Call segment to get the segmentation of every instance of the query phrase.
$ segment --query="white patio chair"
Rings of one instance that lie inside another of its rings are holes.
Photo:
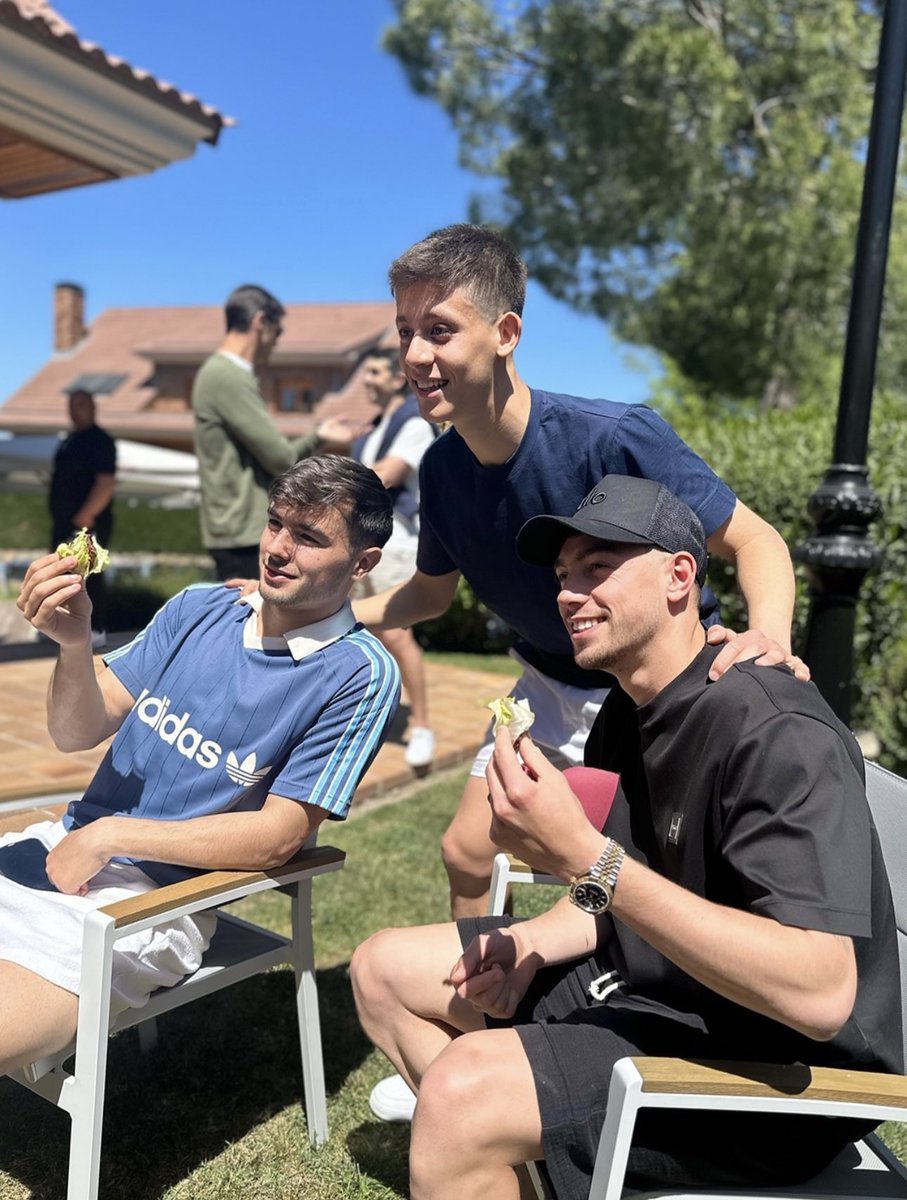
[[[619,1200],[624,1190],[624,1177],[637,1114],[644,1107],[730,1111],[751,1111],[864,1118],[870,1121],[907,1121],[907,1077],[880,1073],[758,1063],[707,1063],[665,1058],[625,1058],[615,1065],[589,1200]],[[826,1170],[807,1183],[788,1188],[670,1189],[634,1194],[636,1200],[649,1196],[677,1200],[687,1197],[709,1197],[713,1200],[741,1200],[745,1197],[823,1198],[852,1197],[870,1200],[907,1196],[907,1169],[874,1133],[846,1148]],[[867,794],[889,875],[895,910],[902,995],[902,1035],[907,1055],[907,781],[868,761],[866,765]],[[528,882],[537,873],[498,854],[493,892],[501,903],[508,882]],[[551,876],[538,877],[542,882],[562,882]]]
[[[8,1076],[68,1112],[71,1118],[67,1200],[97,1200],[109,1035],[135,1025],[145,1049],[155,1041],[157,1016],[283,963],[292,964],[296,979],[296,1005],[309,1139],[315,1146],[324,1143],[328,1133],[325,1086],[311,921],[311,894],[313,877],[343,868],[345,853],[333,847],[309,845],[285,866],[265,871],[214,871],[116,903],[90,914],[85,924],[77,1033],[74,1043],[59,1053]],[[125,1011],[110,1025],[110,983],[114,945],[120,938],[172,918],[222,906],[252,894],[279,888],[291,897],[292,934],[289,938],[231,913],[219,912],[217,929],[199,970],[172,988],[162,988],[152,994],[146,1007]],[[47,809],[40,812],[22,811],[0,821],[1,829],[23,828],[33,820],[59,815],[59,810]],[[74,1053],[74,1064],[66,1065]]]

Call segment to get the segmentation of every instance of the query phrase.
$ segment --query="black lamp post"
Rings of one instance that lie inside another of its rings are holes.
[[[882,554],[869,535],[867,526],[881,514],[881,501],[869,482],[866,454],[891,217],[901,131],[907,63],[907,0],[887,0],[884,12],[854,269],[832,463],[807,507],[816,529],[793,553],[795,559],[808,567],[811,601],[803,655],[822,694],[842,721],[850,723],[853,675],[855,608],[865,573],[879,564]]]

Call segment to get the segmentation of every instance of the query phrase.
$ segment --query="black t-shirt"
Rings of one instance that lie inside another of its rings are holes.
[[[630,985],[610,1002],[612,1006],[661,1011],[716,1038],[715,1056],[743,1059],[792,1061],[902,1072],[900,988],[894,914],[881,852],[866,800],[860,751],[851,733],[834,716],[814,686],[797,680],[787,668],[740,664],[712,683],[706,673],[720,648],[707,646],[687,669],[646,705],[638,709],[618,687],[608,696],[586,745],[586,763],[619,772],[622,780],[604,830],[627,847],[629,853],[672,881],[713,902],[770,917],[786,925],[844,934],[854,939],[859,981],[854,1011],[842,1030],[829,1042],[817,1042],[724,998],[690,977],[617,920],[608,920],[601,953]]]
[[[55,525],[69,522],[88,496],[99,474],[116,474],[116,449],[113,437],[94,424],[89,429],[72,432],[61,444],[55,456],[50,491],[50,510]],[[112,508],[109,504],[99,517],[106,517]]]

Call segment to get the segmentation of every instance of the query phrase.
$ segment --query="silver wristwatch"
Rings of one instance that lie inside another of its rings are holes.
[[[601,854],[588,871],[572,879],[569,895],[571,902],[582,910],[593,915],[598,915],[607,912],[612,903],[614,891],[625,855],[625,848],[609,837]]]

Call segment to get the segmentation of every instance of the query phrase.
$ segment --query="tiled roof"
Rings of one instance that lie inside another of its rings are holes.
[[[183,92],[169,83],[159,80],[148,71],[133,66],[120,57],[106,52],[96,44],[80,38],[73,27],[45,0],[0,0],[0,22],[75,59],[96,72],[134,89],[151,98],[208,125],[211,133],[206,140],[216,142],[221,127],[233,125],[234,121],[189,93]]]
[[[99,372],[125,375],[125,379],[112,394],[97,396],[99,422],[117,435],[152,440],[154,431],[162,438],[191,436],[192,418],[190,411],[146,411],[158,390],[151,385],[154,362],[201,363],[222,341],[224,334],[223,306],[212,306],[109,308],[96,317],[82,341],[71,351],[54,354],[39,371],[0,406],[0,429],[37,432],[66,428],[67,422],[65,389],[81,374]],[[364,347],[389,340],[395,310],[392,302],[372,302],[287,304],[283,335],[271,359],[271,365],[321,363],[353,366]],[[319,414],[328,415],[367,405],[364,390],[355,375],[341,391],[324,397],[318,407]],[[289,435],[312,427],[312,416],[287,414],[277,418],[281,428]]]

